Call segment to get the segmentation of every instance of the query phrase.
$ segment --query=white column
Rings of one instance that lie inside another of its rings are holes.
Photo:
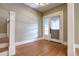
[[[67,7],[68,5],[68,56],[74,56],[75,54],[75,40],[74,33],[75,35],[74,30],[74,4],[72,3],[68,3]]]
[[[9,13],[10,17],[10,32],[9,35],[10,33],[9,40],[9,55],[15,55],[15,12],[14,11],[10,11]]]

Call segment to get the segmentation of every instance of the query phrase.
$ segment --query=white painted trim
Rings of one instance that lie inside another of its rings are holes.
[[[0,38],[2,38],[7,37],[7,33],[0,33]]]
[[[36,39],[26,40],[19,42],[14,43],[17,45],[15,46],[17,46],[28,43],[34,42],[38,40],[42,40],[42,38],[38,38]]]
[[[74,3],[69,3],[67,4],[68,8],[67,7],[68,11],[67,13],[68,15],[67,21],[68,19],[68,48],[67,52],[68,54],[66,55],[71,56],[75,56],[75,40],[74,42],[75,38],[75,32],[74,34],[75,29],[74,24],[75,26],[74,21]]]
[[[64,42],[63,37],[64,37],[63,34],[63,10],[62,10],[60,11],[59,11],[52,13],[48,15],[45,15],[49,18],[48,25],[49,23],[49,28],[48,33],[49,31],[48,37],[49,41],[51,39],[50,28],[51,24],[50,19],[51,21],[51,17],[56,16],[58,16],[59,14],[60,18],[60,31],[59,35],[60,33],[59,38],[59,42]],[[43,29],[43,37],[47,36],[44,34],[44,27]],[[56,41],[55,39],[56,43],[58,40]],[[45,17],[44,15],[43,18]]]
[[[55,39],[51,39],[48,41],[52,41],[61,43],[59,40]]]
[[[9,56],[17,54],[16,53],[15,49],[16,51],[15,46],[15,12],[14,11],[10,11],[9,14],[9,18],[10,22],[9,27],[9,33],[8,31],[9,35]]]
[[[8,51],[5,51],[1,53],[0,52],[0,56],[8,56]]]
[[[61,43],[67,46],[68,45],[67,42],[65,42]]]
[[[43,40],[45,38],[41,37],[39,38],[37,39],[39,40]]]
[[[16,46],[17,46],[28,43],[33,42],[38,40],[31,39],[33,40],[25,40],[20,42],[16,42]]]
[[[51,14],[50,17],[57,16],[59,15],[60,16],[59,25],[60,26],[60,31],[59,31],[59,42],[64,42],[63,38],[64,36],[63,36],[63,10]],[[50,20],[52,20],[50,19]],[[50,35],[52,35],[50,34]],[[50,22],[51,23],[51,22]],[[51,36],[50,36],[51,37]],[[58,41],[58,40],[57,41]]]
[[[0,43],[0,48],[4,48],[9,46],[8,43]]]
[[[48,40],[50,39],[44,39],[47,40],[57,42],[63,44],[67,46],[67,42],[56,41],[58,40],[56,39],[52,39]]]

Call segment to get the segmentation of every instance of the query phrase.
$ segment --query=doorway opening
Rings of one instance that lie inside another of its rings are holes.
[[[63,11],[59,11],[54,13],[53,13],[49,15],[44,16],[43,21],[43,37],[48,40],[55,41],[56,42],[63,43]]]
[[[51,39],[58,42],[59,41],[61,40],[59,40],[60,30],[60,21],[59,23],[60,19],[60,16],[59,15],[51,17],[50,24],[50,35]]]

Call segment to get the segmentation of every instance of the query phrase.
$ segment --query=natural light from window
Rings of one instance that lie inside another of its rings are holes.
[[[60,25],[59,27],[59,21],[60,17],[59,16],[55,16],[51,18],[51,29],[55,30],[59,30]],[[47,35],[48,35],[49,29],[49,21],[48,17],[44,17],[44,34]]]
[[[49,17],[44,17],[44,34],[47,35],[48,35],[48,28],[49,30],[48,26],[49,27],[48,21],[49,23],[48,18]]]
[[[54,16],[53,18],[52,16],[51,23],[51,29],[56,30],[60,29],[59,28],[59,21],[60,17],[58,16]]]

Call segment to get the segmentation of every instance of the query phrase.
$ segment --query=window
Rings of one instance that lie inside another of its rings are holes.
[[[59,21],[60,17],[58,16],[54,16],[53,18],[52,16],[51,23],[51,29],[59,30],[57,29],[59,29]]]
[[[55,16],[51,18],[51,29],[58,30],[59,30],[59,21],[60,17],[59,16]],[[43,22],[44,30],[44,34],[47,35],[48,35],[49,29],[49,21],[48,17],[44,17]]]
[[[49,27],[48,29],[49,26],[48,21],[49,23],[48,18],[49,17],[44,17],[44,22],[43,20],[44,24],[44,34],[47,35],[48,35],[48,31]]]

